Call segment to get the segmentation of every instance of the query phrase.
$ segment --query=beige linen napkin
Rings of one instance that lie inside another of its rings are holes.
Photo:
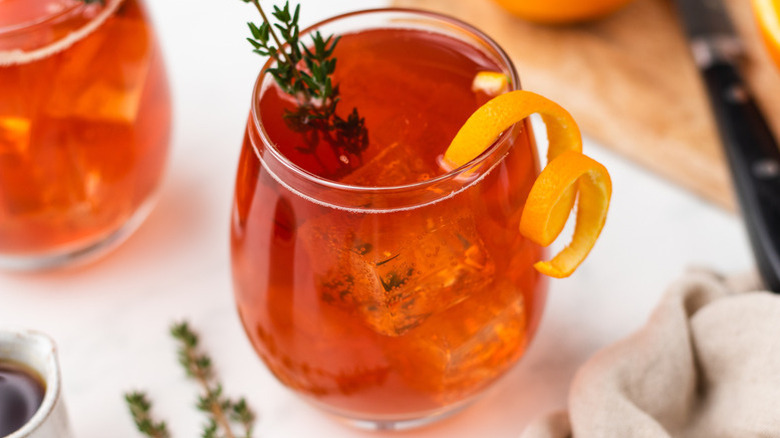
[[[748,292],[759,288],[757,281],[728,281],[708,272],[691,272],[675,283],[665,295],[645,326],[633,335],[597,353],[576,373],[569,397],[569,412],[556,413],[533,423],[523,433],[522,438],[665,437],[715,438],[736,437],[780,437],[780,296],[764,292]]]

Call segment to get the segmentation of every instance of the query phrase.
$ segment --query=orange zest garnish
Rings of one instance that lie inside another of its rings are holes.
[[[604,225],[611,195],[611,183],[608,172],[602,165],[582,154],[582,140],[578,126],[569,113],[557,104],[544,97],[531,92],[518,90],[497,96],[475,111],[461,128],[446,151],[444,157],[445,164],[453,168],[460,167],[478,156],[488,148],[503,131],[532,114],[539,113],[545,122],[549,144],[547,157],[548,163],[535,182],[529,194],[520,222],[520,233],[540,245],[546,246],[553,242],[561,232],[579,194],[579,204],[574,234],[571,243],[550,261],[535,263],[535,268],[543,274],[558,278],[569,276],[584,260],[595,243]]]
[[[764,43],[776,65],[780,68],[780,0],[752,0],[752,5]]]
[[[565,150],[582,151],[581,135],[578,126],[570,114],[556,103],[536,93],[520,90],[516,90],[493,98],[475,111],[460,129],[443,156],[447,164],[454,168],[460,167],[478,156],[488,148],[503,131],[532,114],[539,113],[546,125],[549,145],[547,157],[549,162]]]
[[[489,96],[495,96],[507,92],[509,88],[509,80],[506,74],[500,72],[490,71],[481,71],[476,74],[472,83],[472,91],[477,92],[481,92]]]
[[[552,277],[560,278],[569,276],[587,256],[594,245],[605,223],[612,190],[609,174],[604,166],[579,152],[568,151],[561,154],[547,165],[536,180],[530,192],[520,221],[520,233],[541,245],[546,246],[553,242],[560,232],[569,214],[565,208],[568,204],[572,191],[577,190],[579,197],[575,229],[571,243],[551,260],[546,262],[539,262],[534,265],[539,272]]]

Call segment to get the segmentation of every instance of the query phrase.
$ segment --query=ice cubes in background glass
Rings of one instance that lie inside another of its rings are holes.
[[[0,116],[0,158],[4,155],[22,155],[28,150],[30,141],[30,132],[31,122],[29,119],[21,117],[6,117]]]
[[[150,63],[148,46],[151,44],[147,27],[142,21],[118,18],[113,18],[104,23],[109,29],[90,34],[65,53],[50,79],[58,85],[53,88],[45,109],[46,114],[53,118],[76,118],[114,122],[133,123],[136,118]]]
[[[28,170],[29,159],[26,155],[30,147],[31,131],[31,121],[25,118],[17,117],[0,117],[0,163],[4,169],[0,174],[0,216],[22,214],[36,208],[39,203],[27,196],[28,191],[34,190],[36,183],[35,179]]]

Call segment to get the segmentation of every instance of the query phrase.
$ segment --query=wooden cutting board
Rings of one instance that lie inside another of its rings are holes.
[[[667,0],[637,0],[613,15],[592,23],[569,26],[544,26],[526,22],[507,13],[490,0],[394,0],[394,5],[432,10],[457,17],[478,27],[495,39],[509,54],[519,70],[523,88],[540,93],[558,102],[572,113],[587,136],[728,210],[736,210],[728,172],[708,103],[672,3]],[[780,70],[776,69],[763,49],[748,0],[725,0],[748,52],[742,70],[775,131],[776,136],[780,135]]]

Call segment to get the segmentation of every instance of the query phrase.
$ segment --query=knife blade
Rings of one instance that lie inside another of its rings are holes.
[[[678,12],[689,40],[692,56],[702,76],[731,174],[741,211],[758,269],[767,288],[776,293],[780,293],[780,148],[769,126],[739,72],[738,63],[745,52],[722,0],[676,0]]]

